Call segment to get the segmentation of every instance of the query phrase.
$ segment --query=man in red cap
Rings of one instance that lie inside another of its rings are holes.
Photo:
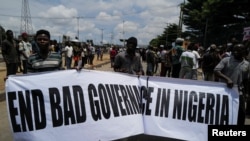
[[[27,72],[27,60],[30,55],[31,55],[32,51],[32,46],[30,42],[28,40],[28,34],[26,33],[22,33],[22,39],[19,44],[19,47],[20,57],[23,67],[23,74],[26,74]]]

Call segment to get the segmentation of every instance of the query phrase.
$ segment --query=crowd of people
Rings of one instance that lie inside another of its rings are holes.
[[[6,76],[5,81],[9,75],[14,75],[18,73],[22,73],[24,74],[35,71],[45,71],[40,68],[45,68],[49,70],[53,68],[51,64],[55,63],[56,66],[58,66],[57,70],[66,69],[76,69],[74,68],[80,69],[84,68],[85,64],[93,65],[93,61],[96,54],[96,59],[102,61],[103,58],[104,48],[101,47],[95,48],[91,42],[87,43],[82,43],[74,41],[66,41],[64,45],[58,44],[56,40],[51,40],[49,31],[41,29],[37,31],[34,40],[29,38],[31,37],[25,32],[21,34],[20,39],[14,39],[13,32],[12,30],[6,30],[6,39],[2,43],[2,47],[1,47],[3,58],[6,64],[7,71],[6,72]],[[39,66],[43,63],[39,63],[39,61],[46,62],[48,66]],[[62,63],[62,59],[65,55],[64,67]],[[35,53],[38,56],[34,56]],[[41,37],[41,35],[45,35]]]
[[[249,41],[239,42],[234,38],[224,45],[220,45],[212,44],[207,48],[202,47],[190,41],[187,45],[185,49],[184,44],[184,39],[177,38],[174,45],[155,47],[150,46],[143,52],[142,50],[141,53],[142,58],[147,64],[146,75],[151,76],[157,75],[155,70],[158,69],[158,64],[160,64],[160,77],[169,77],[183,79],[187,79],[198,80],[198,73],[199,75],[199,80],[219,82],[225,82],[230,89],[234,86],[238,88],[239,94],[239,104],[240,102],[238,117],[238,125],[244,125],[246,116],[250,118],[250,66],[249,62],[250,58],[249,49]]]
[[[141,75],[154,76],[159,68],[161,77],[169,77],[183,79],[187,79],[198,80],[198,69],[201,73],[202,79],[206,81],[225,82],[229,88],[237,85],[240,96],[240,103],[238,123],[240,125],[244,125],[245,115],[250,116],[250,98],[249,94],[250,82],[249,46],[246,44],[250,42],[240,42],[234,39],[224,45],[211,44],[207,49],[190,41],[184,48],[184,39],[180,38],[177,38],[174,44],[159,47],[149,46],[145,49],[138,49],[137,38],[131,37],[126,40],[126,47],[123,51],[118,48],[112,46],[109,51],[110,55],[111,66],[114,70],[114,72],[119,72],[137,75]],[[19,67],[24,74],[29,73],[57,70],[64,68],[62,65],[62,54],[65,54],[65,65],[66,69],[71,69],[73,68],[79,70],[83,68],[85,64],[93,65],[93,60],[96,53],[97,53],[97,59],[102,60],[104,50],[101,48],[95,48],[92,43],[83,44],[67,41],[63,49],[59,47],[56,41],[51,40],[49,31],[42,29],[37,31],[33,42],[29,43],[27,32],[21,35],[22,39],[18,42],[14,40],[12,31],[7,29],[6,34],[7,38],[2,42],[2,54],[7,67],[6,80],[10,74],[11,75],[16,74]],[[142,62],[145,61],[147,65],[145,74]],[[245,102],[248,104],[245,110]]]

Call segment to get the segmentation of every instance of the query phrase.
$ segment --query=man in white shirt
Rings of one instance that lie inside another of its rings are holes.
[[[65,58],[66,67],[67,69],[71,69],[72,60],[73,54],[73,48],[70,43],[71,42],[66,42],[65,45],[66,45],[65,48],[65,56],[66,60]]]
[[[194,54],[195,55],[194,64],[192,71],[192,79],[197,80],[197,74],[198,76],[197,72],[198,73],[197,71],[199,67],[199,61],[201,57],[200,56],[197,50],[198,50],[198,47],[194,45],[192,51]]]
[[[28,57],[32,54],[32,46],[30,42],[28,40],[28,34],[26,33],[22,33],[22,39],[19,44],[20,59],[21,59],[23,67],[23,74],[26,74],[27,72],[27,61]]]
[[[192,49],[193,45],[193,43],[191,43],[187,46],[187,50],[182,53],[179,60],[181,64],[181,69],[179,74],[179,78],[186,79],[192,79],[192,70],[195,63],[195,56],[191,49]]]

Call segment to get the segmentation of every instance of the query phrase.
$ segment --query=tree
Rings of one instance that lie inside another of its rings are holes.
[[[250,25],[250,8],[249,10],[250,1],[246,0],[236,1],[238,0],[190,0],[184,5],[183,12],[184,16],[183,21],[189,31],[197,38],[199,42],[203,43],[203,45],[208,45],[212,43],[221,44],[226,43],[231,36],[235,36],[238,40],[242,39],[243,28]]]
[[[0,24],[0,44],[1,46],[2,42],[5,38],[5,30]]]
[[[178,33],[178,25],[174,24],[167,24],[166,29],[165,27],[163,33],[150,41],[150,45],[158,47],[161,45],[165,45],[168,44],[168,45],[175,41],[177,37]]]

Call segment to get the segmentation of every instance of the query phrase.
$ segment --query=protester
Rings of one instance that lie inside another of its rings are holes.
[[[60,70],[61,68],[62,60],[61,55],[55,52],[50,51],[49,46],[50,48],[50,43],[49,45],[50,39],[50,32],[46,30],[42,29],[36,32],[35,40],[39,49],[39,52],[35,54],[30,55],[30,56],[28,59],[28,64],[27,69],[28,67],[28,72],[42,72],[47,71]]]
[[[66,45],[64,51],[65,51],[65,55],[66,59],[65,58],[66,63],[65,61],[66,67],[67,69],[71,69],[72,62],[72,58],[74,54],[73,53],[73,47],[72,47],[70,42],[68,41],[64,44]]]
[[[166,46],[165,46],[163,50],[161,52],[161,69],[160,76],[165,77],[166,77],[166,74],[168,78],[169,77],[171,76],[172,68],[172,61],[171,50],[172,46],[168,45]]]
[[[198,78],[198,74],[199,62],[201,58],[199,53],[198,52],[198,46],[194,45],[193,44],[192,51],[192,52],[195,56],[194,65],[192,69],[192,78],[193,80],[197,80]]]
[[[160,58],[160,62],[159,60],[161,68],[160,72],[160,76],[165,77],[166,75],[166,70],[165,63],[166,65],[166,60],[167,46],[163,46],[162,48],[161,46]]]
[[[245,56],[247,51],[244,45],[242,44],[236,44],[233,48],[232,54],[230,57],[226,57],[222,59],[219,63],[214,69],[214,71],[215,75],[219,77],[221,81],[225,82],[227,85],[227,87],[232,88],[233,86],[237,86],[239,91],[239,104],[238,121],[238,125],[244,125],[245,123],[245,100],[244,98],[246,94],[249,94],[249,89],[250,85],[249,84],[250,66],[249,62],[244,59]]]
[[[171,77],[172,69],[172,65],[171,50],[172,46],[170,45],[168,45],[167,50],[165,57],[166,62],[165,63],[165,68],[167,77]]]
[[[192,70],[195,63],[195,56],[193,52],[192,53],[192,49],[194,45],[195,44],[191,43],[187,46],[187,50],[182,53],[180,57],[181,66],[180,75],[179,73],[179,78],[186,79],[192,79]]]
[[[18,50],[16,42],[14,39],[13,35],[13,31],[11,30],[7,30],[6,33],[7,38],[2,42],[2,55],[4,60],[6,64],[6,70],[7,68],[6,74],[6,78],[3,79],[5,80],[7,79],[9,75],[15,75],[17,71],[18,63]]]
[[[141,60],[141,57],[139,53],[136,53],[137,42],[137,38],[133,37],[131,37],[127,40],[126,47],[127,47],[126,51],[123,51],[117,54],[115,58],[114,67],[114,71],[117,72],[129,73],[130,74],[143,75],[144,73]]]
[[[219,52],[220,53],[215,44],[211,44],[209,48],[208,48],[206,52],[203,56],[202,61],[202,70],[204,74],[204,80],[207,81],[218,81],[218,80],[214,74],[214,70],[215,66],[220,62],[221,59],[220,56]]]
[[[19,42],[19,46],[20,58],[22,62],[21,61],[23,68],[23,74],[26,74],[27,72],[27,62],[28,58],[32,53],[32,46],[30,42],[28,40],[28,34],[26,33],[22,33],[21,38],[22,36],[22,40]]]
[[[81,48],[81,57],[82,63],[81,68],[85,68],[84,67],[87,62],[87,48],[86,50],[87,46],[85,43]]]
[[[147,51],[146,52],[146,60],[147,64],[146,75],[149,76],[153,76],[154,72],[155,65],[156,61],[155,52],[154,54],[153,47],[151,46],[149,46]]]
[[[161,49],[159,49],[163,47],[157,48],[159,47],[153,47],[154,52],[156,60],[155,61],[154,73],[157,73],[159,66],[160,61],[161,63]]]
[[[117,51],[114,45],[110,51],[110,58],[111,64],[111,68],[113,68],[115,57],[117,55]]]
[[[76,68],[78,66],[79,62],[80,59],[81,61],[81,54],[82,50],[80,46],[80,42],[78,41],[73,40],[72,42],[71,40],[71,42],[73,49],[73,58],[74,62],[73,67]]]
[[[90,64],[93,69],[93,62],[95,55],[95,47],[91,44],[93,43],[89,43],[88,45],[89,55],[88,53],[89,57],[89,66]]]
[[[181,38],[177,38],[175,42],[175,46],[173,46],[171,50],[172,60],[172,77],[175,78],[179,78],[179,73],[181,68],[181,64],[179,60],[181,55],[184,50],[182,47],[184,41],[185,40]]]
[[[19,50],[19,43],[21,42],[21,38],[20,40],[14,39],[17,45],[18,61],[17,66],[17,71],[15,72],[19,73],[24,71],[23,70],[21,58],[21,56],[20,58],[21,54]]]
[[[97,60],[98,60],[102,61],[103,57],[103,47],[98,47],[96,52],[97,54]]]

